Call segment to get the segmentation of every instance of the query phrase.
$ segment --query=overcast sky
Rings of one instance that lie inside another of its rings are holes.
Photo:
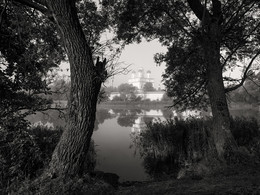
[[[150,42],[143,40],[140,44],[135,43],[126,45],[118,61],[122,63],[121,67],[125,66],[130,65],[128,69],[129,74],[122,74],[116,75],[112,78],[108,79],[104,86],[112,86],[116,87],[122,83],[127,83],[129,78],[131,77],[131,73],[133,70],[137,72],[139,68],[143,68],[146,73],[149,69],[151,72],[151,78],[155,78],[155,88],[159,87],[164,88],[161,75],[162,75],[165,69],[165,65],[163,64],[159,66],[154,62],[154,55],[157,53],[164,53],[167,51],[167,47],[162,47],[158,40],[154,40]],[[241,78],[241,73],[242,67],[238,67],[231,71],[224,73],[225,76],[230,76],[234,78]],[[70,67],[67,62],[61,64],[60,68],[64,71],[60,73],[63,74],[69,75],[69,71],[65,70]],[[103,35],[104,39],[108,39],[112,36],[109,36],[108,33],[104,37]],[[107,35],[109,38],[105,37]],[[113,78],[113,83],[112,81]]]
[[[129,78],[131,77],[131,73],[133,70],[137,72],[139,68],[143,68],[146,73],[149,69],[151,72],[151,78],[155,78],[155,86],[157,89],[160,83],[162,87],[161,81],[162,79],[161,75],[164,72],[165,66],[163,63],[161,66],[156,65],[154,61],[154,54],[162,52],[166,52],[166,47],[162,47],[160,43],[156,40],[149,42],[148,42],[144,40],[139,44],[135,43],[126,46],[121,55],[119,61],[125,63],[125,65],[130,65],[128,69],[129,69],[129,73],[126,75],[121,74],[119,75],[115,75],[114,78],[113,86],[117,86],[121,84],[122,83],[126,83]],[[106,84],[107,86],[111,86],[112,84],[111,78]]]
[[[165,69],[165,65],[163,64],[159,66],[154,62],[154,54],[168,51],[166,47],[162,47],[160,43],[156,40],[154,40],[150,42],[144,40],[139,44],[136,43],[127,45],[122,52],[121,56],[120,57],[119,62],[123,62],[121,66],[125,66],[130,65],[128,69],[129,74],[122,74],[116,75],[113,77],[114,81],[112,82],[112,78],[108,80],[105,84],[107,86],[112,86],[112,83],[114,87],[116,87],[122,83],[127,83],[128,79],[131,77],[131,73],[133,70],[136,71],[140,68],[143,68],[146,73],[149,69],[151,72],[151,78],[155,78],[155,88],[158,88],[158,86],[163,87],[162,82],[161,83],[162,78],[161,76]],[[69,67],[68,63],[64,62],[63,62],[60,67],[63,71],[62,70],[61,74],[70,75],[68,74],[70,73],[65,70]]]

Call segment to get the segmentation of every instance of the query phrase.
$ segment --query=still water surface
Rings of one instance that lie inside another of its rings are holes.
[[[173,111],[165,110],[148,110],[134,109],[130,110],[120,109],[98,109],[93,137],[96,147],[95,147],[97,154],[97,161],[96,170],[100,170],[106,172],[116,173],[120,177],[120,181],[136,181],[149,180],[150,178],[144,166],[144,160],[140,155],[137,149],[133,143],[134,136],[140,132],[145,130],[147,122],[158,119],[163,120],[174,117],[185,118],[191,115],[198,117],[204,117],[209,115],[209,113],[203,112],[188,111],[184,113],[177,113]],[[40,113],[28,117],[29,121],[35,124],[47,125],[51,127],[60,126],[65,126],[64,120],[59,118],[58,113],[52,111],[47,115]],[[241,110],[230,110],[233,116],[259,117],[259,111],[251,109],[245,110]]]

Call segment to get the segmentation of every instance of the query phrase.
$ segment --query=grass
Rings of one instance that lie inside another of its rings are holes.
[[[220,167],[210,174],[200,177],[185,177],[181,179],[173,179],[177,177],[170,177],[165,176],[159,180],[155,180],[136,184],[131,186],[124,187],[120,187],[116,194],[124,195],[137,194],[135,195],[156,194],[228,194],[226,195],[235,194],[260,194],[260,132],[256,119],[250,118],[233,118],[232,121],[231,129],[240,149],[243,148],[246,154],[243,162],[235,163]],[[202,157],[204,153],[200,150],[206,147],[208,145],[197,145],[195,140],[200,140],[204,137],[203,129],[207,131],[211,128],[211,120],[191,119],[186,121],[178,120],[170,120],[163,122],[159,121],[148,124],[148,129],[141,134],[137,144],[144,158],[148,158],[150,161],[147,172],[153,174],[158,167],[152,167],[156,161],[162,161],[168,159],[169,154],[174,159],[179,159],[181,153],[185,159],[189,158],[188,151],[186,151],[189,147],[192,152],[190,154],[200,151]],[[164,171],[176,171],[169,167]],[[193,142],[187,141],[188,138],[193,138]],[[199,160],[197,155],[197,159],[190,157],[193,160]]]

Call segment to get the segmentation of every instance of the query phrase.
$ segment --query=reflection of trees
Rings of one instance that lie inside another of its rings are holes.
[[[118,114],[119,114],[119,116],[117,120],[117,122],[120,126],[125,127],[132,127],[135,122],[135,121],[138,117],[137,115],[143,112],[142,111],[141,109],[133,109],[129,110],[125,109],[126,110],[120,109],[113,109],[114,112]]]
[[[155,122],[147,124],[147,130],[139,133],[133,131],[131,135],[132,136],[133,144],[142,156],[144,160],[143,164],[146,171],[150,176],[154,178],[158,178],[163,175],[170,175],[175,177],[180,167],[187,163],[192,163],[201,160],[204,155],[205,157],[208,147],[206,140],[205,127],[202,120],[197,120],[191,119],[186,121],[180,120],[169,120],[164,122],[160,121]]]
[[[149,123],[155,118],[153,117],[139,116],[135,121],[135,122],[132,127],[132,132],[139,132],[139,133],[144,130],[146,129],[148,123]]]
[[[117,120],[117,123],[122,127],[132,127],[135,122],[135,120],[139,117],[135,116],[119,116]]]
[[[68,113],[64,112],[61,116],[61,113],[53,110],[48,110],[50,111],[42,112],[38,112],[34,115],[30,115],[25,118],[33,124],[39,122],[40,120],[42,124],[51,123],[55,127],[59,126],[63,127],[65,126],[66,114]],[[110,119],[115,117],[115,115],[112,115],[109,111],[108,109],[98,109],[96,113],[95,127],[94,130],[96,130],[98,129],[98,125],[104,123],[105,120]]]
[[[105,120],[114,118],[116,116],[112,114],[111,114],[108,109],[98,109],[96,113],[96,117],[94,130],[97,130],[98,129],[98,125],[101,124],[103,124]]]

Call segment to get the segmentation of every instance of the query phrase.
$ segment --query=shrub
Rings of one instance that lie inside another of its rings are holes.
[[[37,171],[43,167],[43,162],[44,160],[41,152],[34,137],[28,133],[27,129],[29,124],[22,120],[18,120],[14,119],[14,120],[9,121],[9,123],[2,124],[0,130],[0,138],[1,136],[0,145],[0,168],[1,166],[0,173],[1,171],[0,185],[2,189],[6,189],[10,185],[14,183],[20,182],[26,178],[31,178],[36,176]]]
[[[0,175],[1,173],[0,182],[0,189],[3,189],[0,193],[1,194],[7,193],[10,189],[14,190],[18,189],[22,181],[34,178],[42,173],[44,169],[49,163],[51,159],[52,154],[57,144],[62,133],[62,129],[58,128],[55,130],[40,126],[36,127],[30,127],[29,124],[22,120],[23,121],[15,121],[15,123],[2,125],[0,128]],[[88,171],[92,171],[96,164],[96,154],[94,148],[94,143],[92,140],[89,151],[87,155],[87,162],[85,165],[85,169]]]
[[[122,97],[120,96],[117,96],[113,97],[112,101],[123,101]]]
[[[196,162],[203,158],[207,154],[208,150],[207,127],[208,122],[201,119],[195,119],[191,118],[187,120],[178,120],[177,118],[174,120],[172,119],[165,121],[158,120],[147,124],[147,131],[142,131],[138,138],[134,140],[137,148],[139,149],[140,153],[144,158],[144,165],[146,172],[154,178],[158,179],[160,177],[160,173],[169,174],[173,174],[173,177],[175,177],[180,167],[185,165],[186,162]]]
[[[147,173],[153,177],[158,177],[158,173],[177,174],[176,169],[186,164],[197,162],[210,155],[214,154],[209,149],[212,145],[209,134],[212,127],[212,119],[200,119],[190,118],[186,120],[180,120],[176,118],[165,121],[158,120],[147,124],[147,130],[142,132],[134,138],[135,145],[139,149],[140,153],[144,158],[144,166]],[[239,146],[243,146],[247,149],[260,157],[260,134],[258,124],[256,119],[238,118],[231,119],[231,130]]]
[[[42,156],[42,157],[44,160],[44,165],[47,165],[51,159],[51,156],[58,142],[63,131],[64,130],[60,127],[59,127],[54,130],[48,128],[46,127],[38,126],[27,130],[28,133],[33,136],[41,152]]]
[[[233,135],[239,146],[249,146],[254,139],[260,136],[260,133],[257,120],[254,118],[236,117],[231,120],[231,130]]]

